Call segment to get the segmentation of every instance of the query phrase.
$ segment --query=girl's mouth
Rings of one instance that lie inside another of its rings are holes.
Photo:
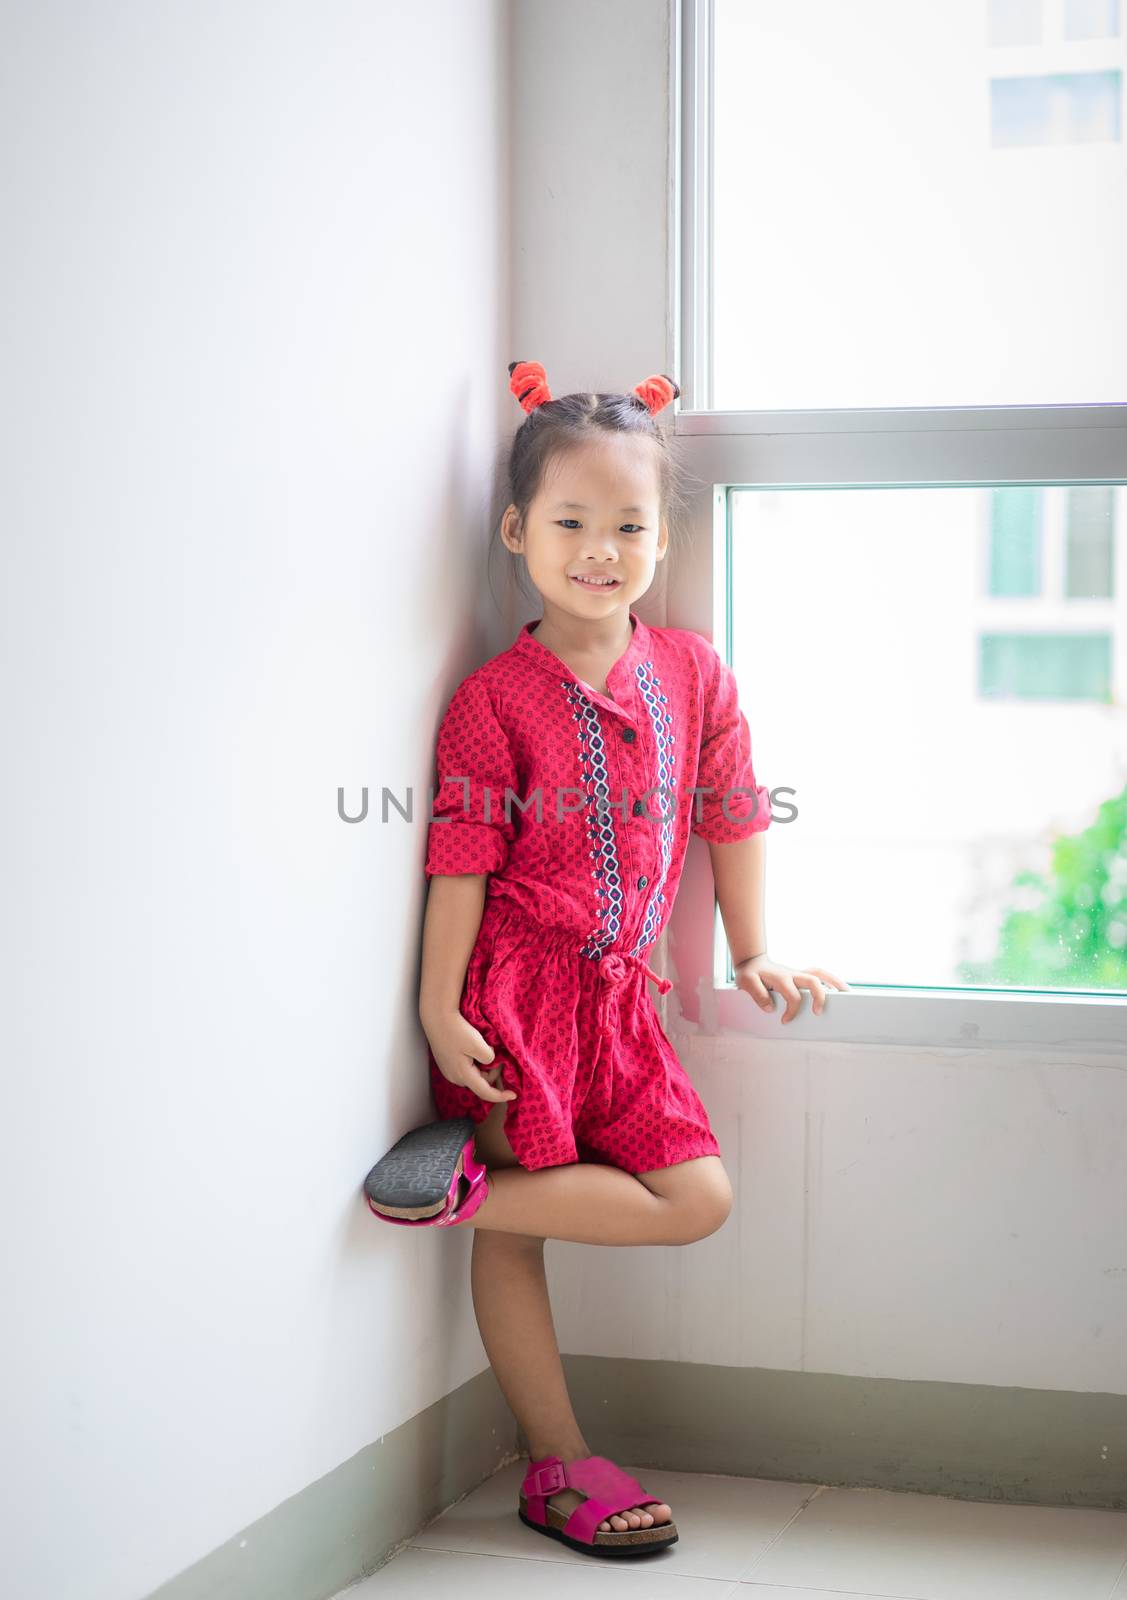
[[[586,589],[599,590],[610,592],[621,586],[622,580],[616,579],[609,580],[604,579],[600,580],[590,579],[580,575],[573,575],[569,580]]]

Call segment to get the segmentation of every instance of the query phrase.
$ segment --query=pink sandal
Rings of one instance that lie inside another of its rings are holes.
[[[368,1173],[364,1185],[367,1202],[373,1214],[385,1222],[408,1226],[446,1226],[470,1219],[487,1197],[486,1167],[476,1159],[474,1145],[475,1125],[470,1117],[438,1121],[405,1134]],[[459,1199],[459,1188],[466,1185]]]
[[[528,1526],[585,1554],[613,1556],[636,1556],[667,1547],[679,1539],[673,1521],[620,1532],[599,1532],[598,1523],[628,1510],[661,1503],[658,1498],[648,1494],[640,1483],[607,1458],[594,1455],[567,1463],[554,1456],[531,1462],[519,1494],[519,1517]],[[569,1487],[589,1496],[569,1514],[547,1501],[547,1496]]]

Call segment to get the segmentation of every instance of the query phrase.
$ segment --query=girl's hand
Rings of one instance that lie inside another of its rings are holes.
[[[458,1010],[427,1017],[423,1022],[423,1027],[439,1070],[449,1082],[466,1087],[483,1100],[501,1103],[517,1098],[514,1091],[496,1087],[501,1071],[500,1066],[490,1068],[488,1064],[494,1060],[495,1053],[477,1028],[467,1021]],[[478,1061],[486,1065],[484,1072],[478,1065]]]
[[[815,1015],[821,1014],[825,1001],[825,984],[842,991],[849,990],[849,984],[821,968],[796,970],[775,961],[766,953],[741,962],[734,970],[736,986],[750,994],[764,1011],[773,1011],[773,1000],[769,991],[775,990],[785,997],[786,1007],[780,1021],[785,1024],[797,1014],[801,1006],[801,988],[810,989],[812,996],[812,1008]]]

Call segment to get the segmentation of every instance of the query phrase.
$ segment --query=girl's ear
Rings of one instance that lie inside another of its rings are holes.
[[[511,503],[506,508],[502,516],[501,531],[502,542],[512,551],[520,548],[521,541],[519,534],[519,513],[515,505]]]

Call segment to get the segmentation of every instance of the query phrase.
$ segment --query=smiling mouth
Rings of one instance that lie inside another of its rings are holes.
[[[585,588],[605,590],[609,591],[621,586],[622,580],[616,579],[605,579],[597,580],[578,575],[573,575],[570,580]]]

